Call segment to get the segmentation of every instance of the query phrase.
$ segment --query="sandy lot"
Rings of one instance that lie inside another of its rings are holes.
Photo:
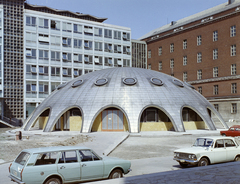
[[[54,146],[67,146],[76,145],[84,142],[91,141],[91,138],[87,135],[80,135],[82,134],[74,135],[64,135],[60,136],[52,135],[47,134],[47,135],[34,134],[27,137],[23,135],[23,139],[20,141],[15,141],[15,134],[10,135],[5,132],[8,130],[13,130],[15,129],[4,128],[0,128],[0,159],[1,159],[5,161],[11,161],[16,158],[16,157],[23,149],[39,147]]]

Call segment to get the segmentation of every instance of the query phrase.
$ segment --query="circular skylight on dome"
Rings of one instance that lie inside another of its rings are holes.
[[[95,85],[100,86],[101,86],[107,83],[108,81],[108,79],[104,78],[96,80]]]
[[[155,85],[162,86],[163,84],[162,80],[161,80],[157,78],[153,77],[150,79],[151,83],[153,83]]]
[[[186,85],[193,89],[194,89],[196,88],[187,82],[184,82]]]
[[[124,78],[123,81],[124,84],[129,85],[133,85],[137,83],[137,79],[135,78]]]
[[[68,83],[63,83],[59,85],[58,85],[56,89],[58,90],[66,86],[67,84]]]
[[[174,79],[172,80],[173,84],[175,84],[176,86],[183,87],[184,87],[184,84],[180,81],[176,79]]]
[[[72,85],[73,88],[76,87],[80,86],[83,82],[83,80],[79,80],[75,81]]]

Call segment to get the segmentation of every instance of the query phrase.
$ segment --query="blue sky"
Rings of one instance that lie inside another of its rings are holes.
[[[227,3],[228,0],[27,0],[27,3],[35,5],[42,5],[57,9],[83,13],[84,14],[88,14],[103,18],[108,18],[104,23],[122,26],[131,28],[132,32],[132,39],[137,39],[149,32],[157,28],[169,23],[189,16],[202,11],[213,7],[223,3]]]

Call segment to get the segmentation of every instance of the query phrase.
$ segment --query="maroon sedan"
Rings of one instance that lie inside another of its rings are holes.
[[[225,131],[220,131],[220,134],[223,136],[230,136],[235,137],[236,136],[240,136],[240,125],[234,125],[230,127],[229,130]]]

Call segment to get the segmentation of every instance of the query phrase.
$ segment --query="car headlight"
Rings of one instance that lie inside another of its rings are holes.
[[[179,153],[175,152],[174,153],[174,157],[177,157],[175,158],[179,157]]]
[[[189,159],[194,160],[196,160],[197,159],[195,154],[189,154]]]

